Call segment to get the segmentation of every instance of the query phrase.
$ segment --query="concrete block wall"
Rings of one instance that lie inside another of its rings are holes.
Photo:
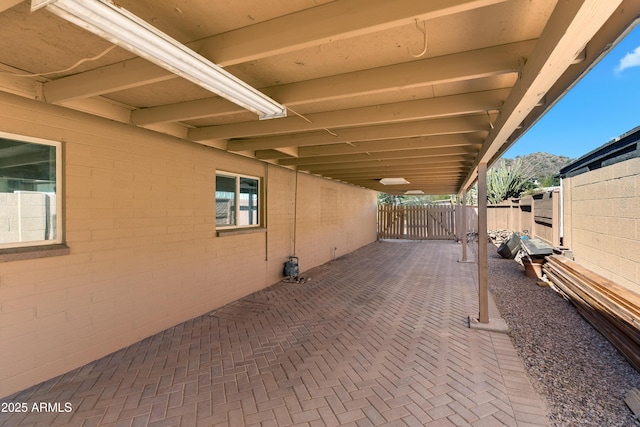
[[[572,249],[576,261],[587,268],[621,285],[640,293],[640,207],[640,158],[634,158],[569,178],[563,179],[564,233],[564,245]]]
[[[0,263],[0,398],[73,369],[183,321],[205,313],[281,280],[284,261],[296,251],[303,271],[333,259],[335,247],[338,256],[376,240],[376,193],[370,191],[275,166],[157,133],[120,124],[0,92],[0,131],[63,142],[64,176],[59,200],[64,202],[64,232],[70,255]],[[217,170],[260,177],[263,187],[262,201],[266,207],[265,219],[266,231],[235,235],[217,235],[215,220],[215,175]]]
[[[308,188],[313,191],[298,191],[297,204],[298,219],[295,233],[297,241],[314,242],[316,244],[303,246],[296,244],[295,252],[300,257],[301,269],[305,270],[309,266],[321,264],[327,259],[331,260],[350,252],[368,242],[376,239],[377,225],[377,208],[376,203],[371,203],[368,194],[355,187],[350,187],[342,191],[337,191],[327,180],[318,181],[315,177],[299,173],[298,180],[300,188]],[[359,231],[362,227],[373,231],[373,235],[365,235]],[[306,211],[307,215],[299,216],[301,211]]]

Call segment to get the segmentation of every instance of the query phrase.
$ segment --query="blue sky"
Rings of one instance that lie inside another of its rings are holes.
[[[604,144],[610,140],[640,125],[640,25],[631,32],[613,49],[541,119],[502,156],[509,159],[535,152],[543,152],[575,158],[579,157]]]

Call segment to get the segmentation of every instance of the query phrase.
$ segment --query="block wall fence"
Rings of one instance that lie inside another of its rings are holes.
[[[583,266],[611,280],[640,294],[640,156],[627,160],[574,176],[563,180],[564,213],[563,218],[564,244],[572,249],[576,261]]]
[[[559,189],[555,189],[546,192],[517,199],[510,199],[498,204],[488,206],[487,219],[489,230],[505,230],[512,231],[542,239],[552,246],[560,246],[561,235],[560,206],[561,198]]]

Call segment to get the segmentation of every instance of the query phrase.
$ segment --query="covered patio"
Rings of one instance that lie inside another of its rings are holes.
[[[89,364],[6,398],[10,402],[59,402],[62,412],[0,414],[1,425],[91,426],[95,425],[132,426],[251,426],[322,425],[533,426],[548,425],[543,402],[534,391],[508,335],[469,328],[467,315],[478,312],[477,265],[459,262],[461,246],[451,241],[374,242],[356,251],[306,272],[304,284],[281,282],[214,311],[168,329]],[[489,309],[492,317],[500,317],[490,299]],[[72,403],[73,411],[63,412],[66,402]]]
[[[535,425],[546,420],[507,335],[467,328],[468,315],[489,326],[498,318],[487,291],[486,170],[639,21],[640,0],[432,0],[373,1],[365,0],[249,0],[242,2],[123,0],[0,0],[0,208],[0,234],[0,398],[12,404],[41,402],[54,411],[0,414],[6,425],[32,424],[203,425],[335,424]],[[478,264],[456,262],[467,253],[453,242],[376,243],[376,194],[465,194],[478,182]],[[298,256],[309,283],[271,285],[282,279],[283,262]],[[22,208],[25,199],[38,196],[41,202]]]

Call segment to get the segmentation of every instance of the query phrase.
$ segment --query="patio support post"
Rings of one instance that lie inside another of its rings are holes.
[[[488,302],[488,257],[487,246],[488,242],[487,225],[487,184],[486,180],[487,170],[487,163],[482,163],[478,165],[478,275],[479,297],[479,314],[478,321],[481,323],[489,323]]]
[[[465,189],[461,193],[462,202],[461,203],[461,218],[462,246],[462,257],[461,262],[467,262],[467,231],[468,233],[467,227],[468,223],[467,216],[466,195],[467,193]]]

